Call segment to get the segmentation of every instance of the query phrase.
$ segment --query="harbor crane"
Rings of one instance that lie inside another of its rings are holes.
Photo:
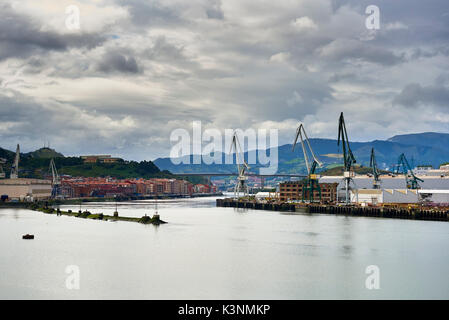
[[[249,192],[248,193],[248,189],[246,171],[250,169],[249,165],[246,162],[236,133],[234,133],[233,139],[231,144],[230,153],[232,153],[232,149],[234,149],[236,156],[236,160],[238,172],[237,182],[234,188],[234,198],[239,198],[241,192],[243,196],[247,196]],[[242,159],[239,159],[241,155]]]
[[[307,171],[307,177],[303,186],[302,191],[302,202],[305,202],[306,194],[309,191],[309,201],[312,202],[314,201],[314,190],[318,191],[319,195],[319,201],[321,201],[321,189],[319,184],[319,180],[320,176],[315,173],[317,166],[322,167],[322,163],[316,156],[310,144],[310,142],[305,130],[303,124],[299,124],[301,125],[297,128],[295,139],[292,148],[292,153],[295,149],[299,137],[304,155],[304,159]],[[311,155],[312,159],[310,159],[307,150],[308,149]],[[311,164],[310,160],[313,160]]]
[[[11,167],[10,179],[17,179],[18,177],[19,170],[20,152],[20,147],[18,143],[17,145],[16,152],[14,161]]]
[[[372,169],[373,178],[374,178],[373,184],[373,188],[375,189],[379,189],[381,180],[380,179],[380,175],[378,171],[377,164],[375,156],[374,148],[372,148],[371,153],[370,162],[370,166]]]
[[[394,174],[400,174],[402,168],[402,174],[404,174],[406,181],[407,189],[420,189],[419,182],[423,182],[425,181],[421,179],[417,177],[416,177],[406,158],[404,153],[402,153],[399,157],[397,166],[396,166]]]
[[[60,194],[60,177],[57,170],[53,157],[50,162],[49,169],[50,173],[51,171],[52,179],[52,192],[51,194],[52,198],[55,198],[59,196]]]
[[[353,164],[357,162],[350,148],[349,141],[345,124],[343,112],[342,111],[339,120],[339,127],[337,145],[339,146],[341,141],[342,149],[342,153],[344,161],[344,174],[346,197],[345,201],[346,205],[350,205],[349,185],[354,175],[353,168]]]

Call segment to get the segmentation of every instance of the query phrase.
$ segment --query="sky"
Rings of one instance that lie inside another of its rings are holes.
[[[192,121],[201,121],[203,128],[226,129],[279,129],[279,144],[292,143],[299,122],[304,123],[309,137],[336,138],[340,111],[344,112],[350,139],[354,141],[385,139],[398,134],[432,131],[449,133],[449,2],[445,0],[388,0],[384,1],[338,0],[162,0],[69,0],[0,0],[0,147],[11,149],[19,142],[23,151],[32,151],[49,142],[51,147],[65,155],[110,154],[130,160],[149,160],[170,155],[170,133],[180,128],[192,131]],[[373,4],[379,8],[380,28],[376,30],[366,28],[366,7]],[[72,12],[67,7],[75,5],[79,10],[79,28],[70,27]]]

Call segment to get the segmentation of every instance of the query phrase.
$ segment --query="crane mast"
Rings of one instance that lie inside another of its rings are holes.
[[[374,148],[373,147],[371,151],[370,164],[371,169],[372,167],[374,180],[373,183],[373,188],[375,189],[379,189],[380,187],[380,176],[378,171],[377,164],[375,156]]]
[[[296,145],[299,137],[304,155],[304,159],[308,175],[304,182],[305,182],[302,189],[302,202],[304,202],[306,197],[306,193],[309,192],[309,201],[312,202],[314,201],[314,190],[318,191],[319,195],[319,201],[321,201],[321,189],[319,184],[319,180],[320,176],[315,174],[316,166],[322,167],[322,163],[316,156],[310,144],[309,139],[302,123],[297,129],[295,139],[292,148],[292,153],[294,150]],[[310,159],[307,150],[308,149],[311,155],[312,159]],[[313,160],[311,164],[310,160]]]
[[[52,197],[55,198],[59,196],[60,194],[60,179],[55,163],[53,157],[50,162],[49,169],[50,173],[51,171],[52,181]]]
[[[16,152],[14,161],[11,167],[10,179],[17,179],[18,177],[19,168],[20,154],[20,147],[18,143],[17,145]]]
[[[396,167],[394,173],[396,174],[400,174],[401,168],[406,180],[407,188],[410,189],[420,189],[419,182],[423,182],[425,181],[421,179],[417,177],[416,177],[406,158],[404,153],[402,153],[399,157],[397,166]]]
[[[346,205],[350,205],[349,186],[350,182],[354,175],[353,168],[353,164],[357,162],[350,148],[349,141],[346,128],[343,113],[342,111],[339,120],[339,127],[337,145],[342,145],[342,153],[344,161],[344,176],[346,192],[346,197],[345,201]]]
[[[248,189],[246,171],[250,169],[250,168],[244,159],[244,155],[236,133],[234,133],[233,139],[231,144],[230,153],[232,153],[232,149],[234,149],[236,156],[236,160],[238,172],[237,182],[234,188],[234,197],[239,198],[241,192],[245,196],[249,195]],[[242,158],[241,160],[240,155]]]

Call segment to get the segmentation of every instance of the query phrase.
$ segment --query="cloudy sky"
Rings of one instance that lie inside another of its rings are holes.
[[[34,150],[50,140],[51,147],[65,154],[108,153],[130,159],[140,160],[169,155],[171,131],[177,128],[191,129],[193,120],[201,120],[204,128],[278,128],[281,143],[291,143],[298,122],[303,122],[310,136],[336,138],[338,113],[344,111],[351,140],[363,141],[387,138],[396,134],[428,131],[449,132],[449,2],[445,0],[347,0],[121,0],[39,0],[0,0],[0,146],[11,149],[19,142],[24,151]],[[380,30],[368,30],[365,25],[367,5],[377,5],[380,10]],[[68,28],[66,7],[76,5],[80,11],[80,29]]]

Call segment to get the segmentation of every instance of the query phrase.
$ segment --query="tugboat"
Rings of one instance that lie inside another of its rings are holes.
[[[34,235],[26,234],[27,235],[23,235],[22,238],[23,239],[34,239]]]

